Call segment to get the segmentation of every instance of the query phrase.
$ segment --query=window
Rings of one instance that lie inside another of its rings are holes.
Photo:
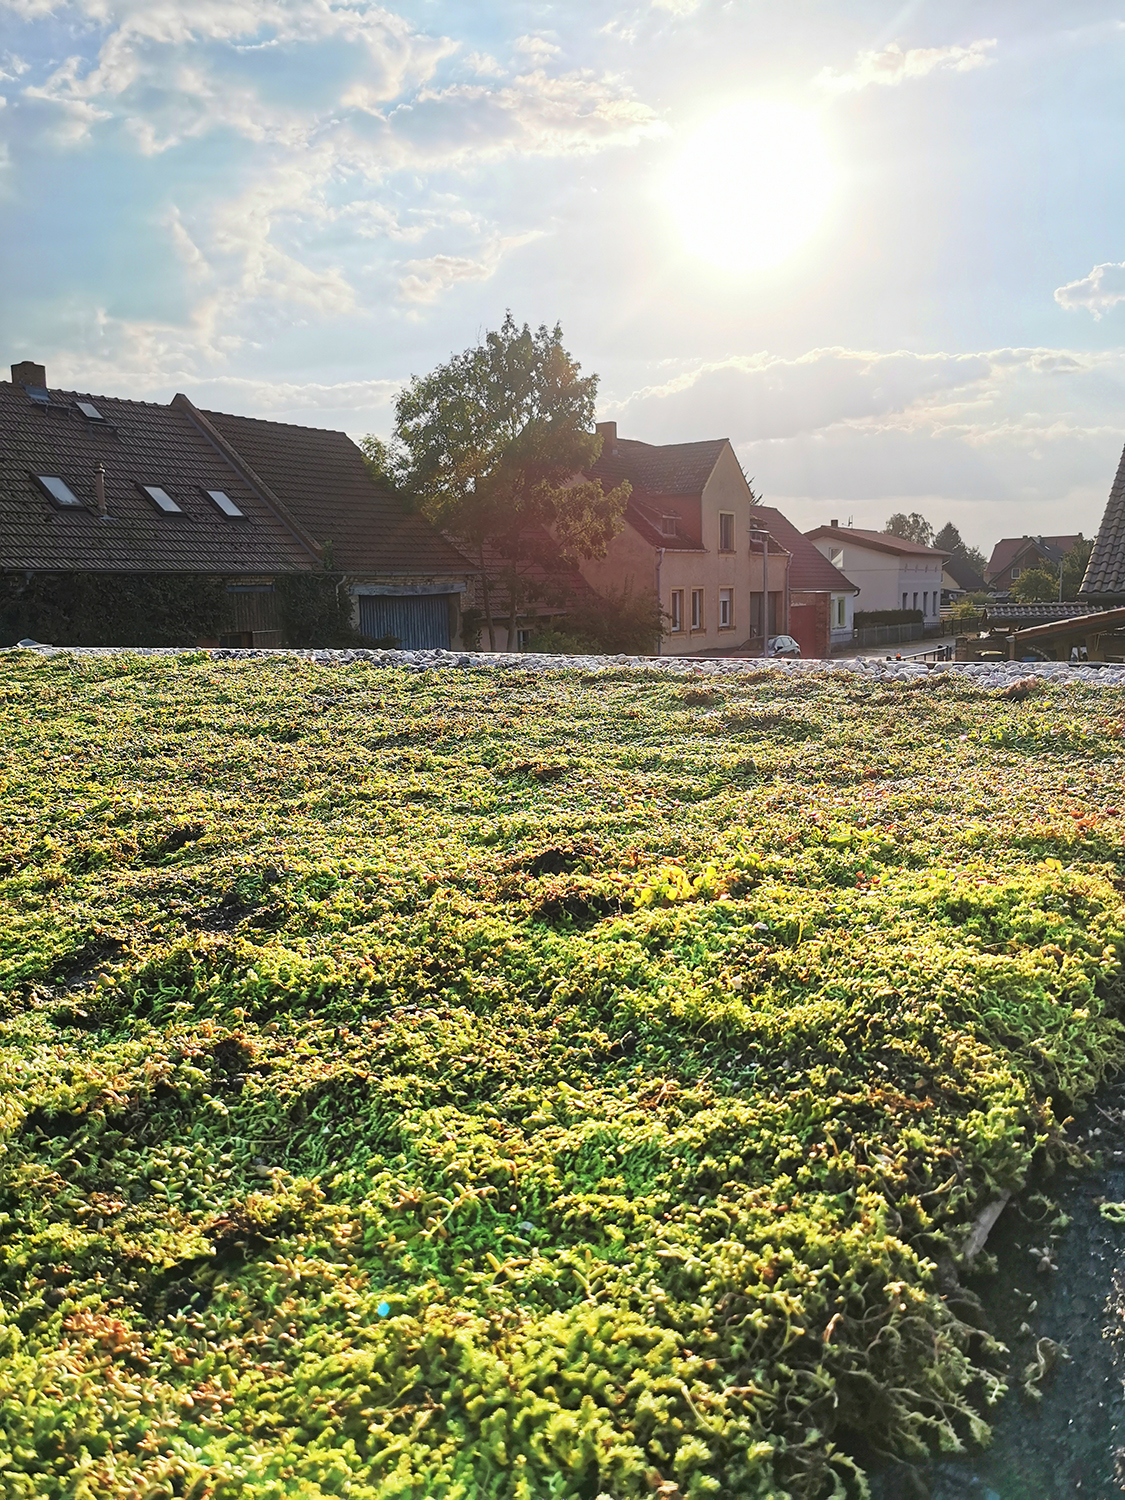
[[[223,514],[230,518],[244,518],[244,514],[241,510],[229,497],[224,491],[206,491],[208,497]]]
[[[174,499],[162,488],[158,486],[145,485],[141,486],[143,492],[163,514],[182,514],[182,509]]]
[[[844,563],[844,553],[842,548],[833,548],[830,553],[830,561],[833,566],[842,570]]]
[[[781,621],[783,616],[782,605],[782,593],[778,591],[771,591],[768,595],[768,635],[772,637],[780,633]]]
[[[695,588],[691,592],[691,631],[701,631],[705,630],[704,615],[704,590]]]
[[[676,537],[678,528],[678,517],[675,515],[664,515],[662,518],[662,532],[663,536]]]
[[[734,552],[734,514],[719,512],[719,551],[724,552]],[[723,607],[720,602],[720,612]]]
[[[918,609],[918,602],[919,596],[917,590],[913,594],[913,609],[916,610]]]
[[[525,651],[530,648],[533,631],[529,628],[519,628],[517,631],[517,650],[521,651]]]
[[[846,628],[846,596],[841,595],[832,598],[832,629]]]
[[[99,410],[90,402],[80,400],[75,402],[75,405],[81,414],[90,422],[103,423],[105,419]]]
[[[905,611],[908,607],[908,594],[905,592],[903,592],[902,597],[902,609]]]
[[[56,506],[60,508],[83,508],[83,503],[65,482],[57,476],[36,475],[36,481]]]
[[[671,592],[671,608],[670,615],[671,623],[670,628],[673,633],[682,632],[684,627],[683,614],[684,592],[681,588]]]
[[[1011,570],[1011,578],[1016,581],[1021,575],[1021,569],[1014,566]]]
[[[929,615],[929,594],[927,590],[923,594],[923,615]]]
[[[720,630],[726,630],[733,629],[733,589],[725,588],[719,591],[718,601],[719,617],[718,626]]]

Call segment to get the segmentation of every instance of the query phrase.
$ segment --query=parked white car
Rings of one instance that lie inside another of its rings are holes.
[[[770,656],[785,657],[801,657],[801,651],[799,643],[790,635],[778,635],[768,640],[766,654]]]

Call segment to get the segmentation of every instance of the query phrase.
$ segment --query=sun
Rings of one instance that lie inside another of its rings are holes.
[[[781,103],[760,101],[733,105],[712,116],[692,134],[676,158],[668,183],[669,203],[687,250],[717,266],[734,271],[753,271],[778,265],[808,241],[823,221],[837,189],[838,174],[814,114]]]

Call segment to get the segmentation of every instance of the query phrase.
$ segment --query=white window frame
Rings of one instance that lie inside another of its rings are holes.
[[[701,588],[692,588],[691,593],[691,632],[705,632],[705,591]]]
[[[731,553],[735,551],[735,514],[728,512],[719,512],[719,551],[725,553]],[[724,530],[729,530],[729,536],[724,538]]]
[[[684,590],[680,588],[671,590],[670,627],[670,633],[682,633],[684,629]]]
[[[718,595],[718,608],[719,612],[718,629],[723,630],[734,630],[734,609],[733,588],[721,588]]]
[[[674,537],[678,535],[678,516],[666,514],[662,516],[662,535],[668,537]]]
[[[833,597],[833,629],[841,629],[846,627],[846,596],[841,595]]]

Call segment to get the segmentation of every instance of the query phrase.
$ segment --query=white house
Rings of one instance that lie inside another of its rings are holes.
[[[943,567],[949,553],[907,541],[887,533],[840,527],[836,521],[805,534],[832,564],[858,586],[859,594],[854,604],[857,611],[920,610],[926,626],[939,624]]]

